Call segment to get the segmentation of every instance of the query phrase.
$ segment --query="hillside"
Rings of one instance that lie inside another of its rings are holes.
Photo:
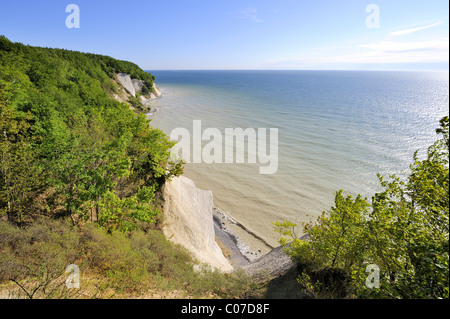
[[[12,42],[0,36],[0,211],[0,298],[235,298],[269,297],[273,288],[255,280],[243,270],[234,270],[216,242],[212,211],[213,200],[211,191],[198,190],[192,181],[182,177],[183,163],[170,163],[168,150],[174,145],[161,130],[153,128],[145,116],[147,102],[161,96],[153,76],[132,63],[104,56],[64,50],[34,47]],[[67,289],[65,279],[70,278],[66,268],[77,269],[81,283],[79,289]]]
[[[165,180],[181,172],[181,166],[172,166],[167,161],[171,144],[162,131],[150,127],[145,115],[140,113],[146,110],[137,93],[123,92],[123,87],[118,84],[117,73],[126,73],[140,84],[139,96],[149,96],[154,90],[154,76],[142,70],[135,64],[103,56],[64,50],[33,47],[11,42],[4,37],[0,37],[0,100],[2,109],[1,128],[3,132],[0,207],[10,221],[23,225],[37,216],[67,216],[76,221],[89,219],[110,230],[134,228],[137,222],[154,223],[159,212],[154,201],[155,195]]]
[[[169,150],[173,145],[161,130],[152,128],[145,114],[148,110],[144,103],[160,94],[154,83],[155,78],[132,63],[104,56],[58,49],[40,48],[11,42],[1,35],[0,43],[0,218],[0,296],[10,298],[108,298],[116,296],[128,298],[142,297],[239,296],[249,289],[250,285],[240,277],[232,277],[210,270],[199,273],[194,270],[195,260],[185,249],[168,241],[160,230],[161,222],[162,187],[166,181],[182,174],[182,163],[169,163]],[[64,284],[66,266],[73,264],[80,268],[83,286],[81,290],[67,290]],[[121,83],[124,79],[134,86],[127,88]]]

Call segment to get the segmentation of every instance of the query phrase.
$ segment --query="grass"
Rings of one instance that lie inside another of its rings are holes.
[[[135,231],[127,233],[114,232],[110,234],[92,223],[77,226],[73,226],[69,220],[58,220],[41,218],[23,229],[4,221],[0,221],[0,297],[9,298],[151,298],[235,298],[247,298],[258,297],[258,287],[243,273],[225,274],[205,268],[196,271],[196,262],[184,248],[169,242],[159,230]],[[69,264],[78,265],[80,272],[80,289],[67,289],[65,281],[69,274],[64,272]]]

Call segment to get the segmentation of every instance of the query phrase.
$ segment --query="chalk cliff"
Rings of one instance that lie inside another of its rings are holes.
[[[118,73],[116,74],[118,82],[123,86],[121,87],[125,88],[127,90],[129,94],[135,97],[137,92],[141,92],[142,89],[144,85],[144,81],[137,79],[131,79],[130,75],[126,73]],[[155,92],[151,92],[148,96],[148,98],[141,96],[141,98],[143,101],[159,98],[163,95],[162,94],[158,87],[157,87],[155,83],[153,83],[153,91]]]
[[[165,184],[163,194],[165,201],[163,210],[164,218],[163,232],[168,239],[183,246],[191,252],[199,262],[207,264],[224,272],[229,272],[233,270],[233,267],[223,254],[215,239],[215,235],[213,217],[213,195],[211,191],[203,190],[197,188],[193,181],[183,176],[180,176]]]
[[[126,73],[119,73],[118,72],[117,77],[120,83],[131,95],[135,97],[136,95],[136,88],[138,85],[136,81],[141,81],[139,80],[132,80],[128,74]]]

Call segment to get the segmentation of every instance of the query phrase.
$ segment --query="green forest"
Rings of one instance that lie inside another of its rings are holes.
[[[212,271],[206,271],[201,275],[193,270],[194,260],[185,250],[168,242],[159,229],[161,218],[161,187],[166,181],[183,173],[183,163],[173,163],[169,161],[170,148],[174,145],[161,130],[153,128],[143,112],[115,100],[111,95],[118,90],[114,77],[116,73],[125,73],[144,82],[143,94],[152,90],[154,77],[131,62],[119,61],[110,57],[58,49],[41,48],[15,43],[1,35],[0,42],[0,282],[14,296],[29,298],[99,297],[104,298],[118,295],[129,297],[152,289],[165,290],[181,289],[192,296],[200,294],[239,295],[235,290],[244,281],[231,279]],[[74,292],[64,287],[65,269],[70,264],[77,264],[83,274],[85,290]]]
[[[112,80],[116,73],[123,72],[144,81],[146,87],[151,91],[154,77],[132,63],[113,59],[109,57],[64,50],[33,47],[11,42],[4,37],[0,37],[0,94],[1,116],[0,129],[2,133],[1,154],[0,210],[9,220],[23,227],[38,216],[68,216],[76,223],[81,220],[94,221],[109,231],[117,229],[124,231],[135,228],[140,222],[154,223],[159,213],[155,195],[165,180],[181,173],[181,165],[172,165],[167,161],[169,150],[173,145],[160,130],[151,128],[145,114],[135,114],[126,103],[120,103],[111,98],[111,93],[117,91],[117,85]]]

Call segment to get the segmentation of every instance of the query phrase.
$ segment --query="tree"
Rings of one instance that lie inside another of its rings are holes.
[[[299,240],[291,230],[297,225],[290,222],[275,223],[276,230],[284,236],[280,243],[292,242],[285,250],[298,262],[301,271],[300,282],[308,293],[316,297],[405,298],[449,298],[449,120],[447,116],[440,120],[440,127],[436,131],[440,138],[428,148],[426,159],[420,160],[414,153],[414,162],[410,167],[410,174],[406,181],[392,174],[388,180],[379,175],[383,191],[374,195],[370,205],[359,196],[354,201],[350,196],[343,198],[341,190],[336,194],[335,207],[323,214],[316,222],[305,225],[304,230],[311,236],[308,241]],[[380,288],[372,289],[366,285],[367,274],[366,267],[371,264],[376,264],[380,270]]]
[[[0,210],[6,213],[9,220],[22,225],[29,206],[31,192],[37,189],[40,183],[39,174],[39,170],[34,164],[35,154],[31,146],[32,140],[29,135],[31,115],[29,113],[25,114],[19,114],[13,109],[11,101],[14,99],[16,79],[9,83],[0,77],[0,164]],[[6,73],[1,76],[6,78]]]
[[[304,225],[304,231],[309,234],[310,240],[306,241],[299,239],[295,234],[296,224],[287,221],[274,223],[276,231],[284,236],[280,242],[285,247],[285,251],[298,263],[300,274],[298,281],[305,288],[305,292],[317,298],[340,298],[349,294],[348,284],[351,280],[352,271],[360,266],[364,261],[366,246],[364,227],[366,217],[370,206],[366,199],[358,196],[354,199],[349,195],[344,197],[342,189],[335,194],[335,207],[322,213],[315,224],[311,223]]]
[[[138,228],[138,222],[155,223],[155,218],[160,212],[153,204],[155,189],[150,187],[142,186],[136,195],[121,199],[117,195],[110,191],[107,192],[100,203],[101,211],[99,219],[99,225],[104,228],[109,232],[116,230],[124,232]]]
[[[153,223],[158,212],[154,205],[156,194],[165,181],[182,173],[182,163],[169,162],[169,149],[174,145],[161,130],[152,128],[146,116],[133,111],[128,104],[116,101],[111,95],[115,87],[115,73],[124,72],[143,81],[149,90],[155,78],[131,62],[117,60],[110,57],[65,50],[34,47],[12,42],[2,36],[0,40],[0,180],[0,209],[10,220],[23,224],[25,217],[30,215],[71,216],[73,222],[89,220],[101,223],[115,216],[123,218],[117,222],[118,228],[124,229],[131,228],[139,221]],[[125,210],[120,215],[113,206]]]
[[[385,181],[380,176],[380,181],[385,188],[384,192],[375,195],[372,204],[373,209],[368,221],[368,238],[372,248],[369,256],[373,262],[379,265],[382,275],[383,285],[378,291],[371,291],[371,295],[381,297],[398,298],[449,298],[449,269],[448,265],[449,255],[449,169],[448,165],[449,151],[448,141],[449,123],[448,117],[444,117],[440,122],[441,127],[435,131],[442,137],[428,148],[426,160],[419,160],[416,151],[408,180],[404,182],[395,176],[391,176],[391,181]]]

